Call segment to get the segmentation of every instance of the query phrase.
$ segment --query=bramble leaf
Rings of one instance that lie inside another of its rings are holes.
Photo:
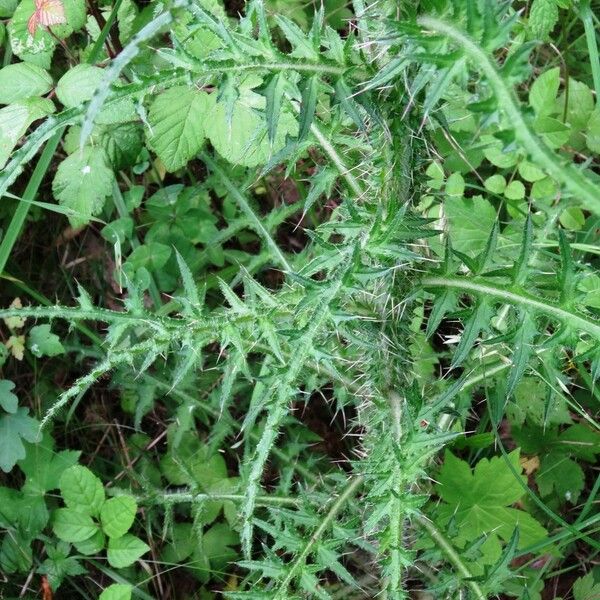
[[[34,96],[40,96],[44,95],[51,90],[53,81],[51,76],[48,72],[37,65],[21,62],[22,63],[10,64],[0,70],[0,104],[10,104]]]
[[[175,171],[184,166],[198,153],[204,144],[205,134],[205,124],[214,101],[207,93],[193,88],[179,86],[168,90],[157,96],[151,105],[148,118],[149,124],[148,142],[164,164],[168,171]]]
[[[105,500],[105,495],[102,483],[88,468],[80,465],[74,465],[63,473],[60,479],[60,486],[61,494],[67,506],[71,509],[94,516],[98,515]],[[83,541],[81,540],[65,540],[68,541]]]
[[[144,554],[150,550],[149,546],[140,539],[130,534],[126,534],[120,537],[109,539],[107,555],[108,561],[110,565],[116,568],[122,568],[130,566]]]
[[[100,514],[100,518],[103,531],[110,538],[117,538],[123,536],[130,528],[133,523],[137,509],[137,505],[135,500],[132,496],[122,495],[107,500],[102,506]]]
[[[77,542],[81,542],[93,536],[99,529],[92,519],[90,515],[70,508],[60,508],[55,511],[54,515],[53,528],[54,532],[59,539],[70,543]]]
[[[132,586],[128,584],[112,584],[103,591],[99,597],[99,600],[130,600],[132,593]]]
[[[86,225],[95,215],[99,214],[105,204],[105,198],[111,194],[114,177],[112,170],[108,167],[104,151],[98,148],[86,147],[81,153],[78,151],[66,158],[59,166],[53,182],[53,193],[61,205],[69,211],[69,221],[73,227],[80,227]]]

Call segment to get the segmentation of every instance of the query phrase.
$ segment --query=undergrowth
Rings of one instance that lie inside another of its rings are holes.
[[[1,197],[0,466],[5,474],[0,500],[2,597],[137,598],[554,598],[600,598],[598,492],[600,337],[600,276],[596,273],[600,208],[600,81],[595,6],[568,0],[503,1],[447,0],[303,3],[274,0],[85,3],[81,0],[0,0],[4,66],[0,76],[0,193]]]

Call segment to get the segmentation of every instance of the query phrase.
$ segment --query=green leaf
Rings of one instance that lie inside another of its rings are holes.
[[[54,512],[53,529],[58,538],[64,541],[72,543],[75,542],[81,542],[93,536],[99,529],[92,519],[90,515],[68,508],[60,508]]]
[[[307,137],[315,115],[320,78],[315,74],[304,83],[302,90],[302,98],[299,119],[299,125],[298,142],[302,141]]]
[[[142,268],[146,268],[150,270],[157,270],[163,268],[171,256],[172,250],[168,245],[157,242],[149,242],[137,247],[129,256],[126,264],[135,271]]]
[[[548,116],[554,111],[554,105],[558,93],[560,82],[560,68],[556,67],[546,71],[536,78],[531,87],[529,93],[529,103],[537,115]]]
[[[558,21],[558,7],[555,0],[533,0],[530,11],[529,18],[529,27],[534,37],[541,39],[545,39],[553,29]]]
[[[567,501],[573,505],[577,503],[581,492],[584,488],[585,478],[584,472],[577,462],[562,454],[553,452],[541,458],[540,469],[536,472],[535,479],[540,493],[544,498],[556,493],[561,503]]]
[[[484,187],[491,192],[497,194],[502,194],[507,186],[506,181],[504,177],[499,174],[495,174],[484,181]]]
[[[102,483],[88,468],[80,465],[76,465],[66,470],[61,477],[59,486],[64,500],[68,507],[74,510],[94,516],[98,515],[105,500],[105,495]]]
[[[528,182],[535,182],[543,179],[546,175],[543,170],[542,170],[532,163],[525,160],[518,163],[518,172],[522,179]]]
[[[77,31],[83,28],[86,23],[87,12],[85,0],[63,0],[65,15],[68,25],[73,31]]]
[[[103,532],[98,528],[97,531],[89,538],[80,542],[75,542],[74,545],[78,552],[86,556],[91,556],[96,554],[104,549],[106,544],[106,538]]]
[[[41,96],[46,94],[52,89],[53,81],[51,75],[44,69],[32,64],[21,62],[22,63],[11,64],[6,66],[0,70],[0,104],[8,104],[34,96]]]
[[[46,550],[48,557],[37,570],[38,573],[47,575],[52,590],[56,591],[66,577],[70,576],[72,577],[86,573],[87,569],[74,557],[69,556],[70,547],[68,543],[60,542],[55,546],[46,543]]]
[[[54,104],[49,100],[35,97],[22,100],[0,109],[0,170],[4,167],[12,151],[31,123],[54,112]]]
[[[514,180],[509,183],[504,192],[505,197],[511,200],[522,200],[525,196],[525,186],[520,180]]]
[[[0,0],[0,17],[3,18],[11,17],[13,14],[20,0]]]
[[[234,102],[229,113],[229,106],[222,102],[216,102],[208,118],[206,125],[206,133],[211,143],[220,155],[231,163],[249,167],[254,167],[268,162],[269,158],[283,148],[288,135],[296,136],[298,129],[297,122],[289,112],[282,111],[280,117],[275,140],[271,143],[268,136],[266,121],[258,107],[263,103],[258,103],[255,97],[265,100],[255,94],[247,94],[240,99]]]
[[[449,196],[460,197],[464,194],[465,186],[465,182],[463,176],[458,172],[453,172],[448,178],[446,182],[445,191]]]
[[[33,562],[31,543],[31,539],[27,538],[21,533],[17,531],[4,536],[0,548],[0,569],[6,573],[12,573],[19,572],[24,573],[30,570]]]
[[[443,501],[439,509],[440,519],[447,525],[452,519],[458,529],[453,541],[461,548],[483,535],[493,538],[498,537],[507,542],[511,539],[515,528],[519,527],[519,549],[540,541],[546,537],[547,532],[533,517],[524,511],[509,507],[522,497],[525,492],[502,457],[480,460],[472,472],[468,463],[457,458],[451,453],[447,451],[437,479],[436,490]],[[519,451],[513,451],[508,458],[516,472],[522,471],[519,461]]]
[[[0,415],[0,469],[6,473],[10,472],[18,460],[25,458],[26,454],[25,448],[23,440],[33,443],[41,439],[38,421],[28,416],[28,408],[18,408],[16,412],[12,414],[6,414]]]
[[[15,388],[15,384],[9,380],[0,380],[0,406],[7,412],[13,414],[17,412],[18,406],[18,399],[16,395],[11,392]]]
[[[593,572],[590,572],[584,577],[578,579],[573,586],[573,590],[574,600],[597,600],[600,596],[600,582],[595,583]]]
[[[559,218],[560,223],[566,229],[572,231],[579,231],[585,226],[585,216],[582,210],[578,207],[569,207],[562,212]]]
[[[598,100],[597,103],[596,108],[593,112],[588,120],[586,132],[586,143],[588,148],[593,152],[600,154],[600,104]]]
[[[29,349],[37,358],[44,356],[53,357],[65,352],[64,348],[61,343],[59,337],[55,334],[51,333],[49,324],[43,324],[38,326],[34,326],[29,332],[27,343]]]
[[[436,298],[427,323],[426,335],[428,338],[433,335],[446,314],[455,308],[457,299],[456,293],[452,290],[444,290],[442,294]]]
[[[265,114],[267,122],[267,128],[270,142],[274,144],[280,117],[283,97],[285,89],[285,77],[283,73],[277,73],[270,78],[264,88],[263,93],[266,99],[266,103]]]
[[[98,600],[129,600],[131,599],[133,587],[128,584],[112,584],[101,593]]]
[[[460,341],[454,353],[452,363],[452,367],[457,367],[466,359],[470,351],[473,347],[481,331],[487,327],[492,316],[492,309],[487,301],[484,299],[479,301],[471,316],[466,320]]]
[[[569,78],[569,85],[567,105],[567,120],[571,127],[575,131],[581,131],[585,128],[594,109],[594,97],[592,92],[588,86],[584,83],[571,78]],[[565,96],[563,92],[557,101],[561,111],[564,108]]]
[[[108,561],[110,565],[116,568],[122,568],[130,566],[144,554],[150,550],[149,546],[140,539],[130,534],[126,534],[122,537],[109,539],[107,555]]]
[[[81,452],[65,450],[58,452],[54,449],[54,441],[50,434],[46,433],[41,440],[34,444],[26,444],[26,457],[17,464],[26,476],[26,484],[30,491],[35,490],[41,495],[59,487],[61,477],[65,470],[77,463]]]
[[[18,5],[7,28],[9,34],[12,50],[14,54],[23,60],[49,70],[51,65],[51,61],[57,41],[49,30],[44,27],[37,27],[33,36],[28,31],[28,22],[35,10],[35,0],[21,0]]]
[[[112,170],[108,167],[104,152],[100,148],[85,147],[82,152],[76,152],[64,160],[59,166],[53,182],[53,193],[61,205],[70,211],[69,221],[73,227],[80,227],[85,225],[96,215],[100,213],[104,206],[105,198],[111,194],[114,177]]]
[[[169,172],[175,171],[183,166],[198,153],[204,144],[205,132],[205,123],[209,117],[209,112],[214,101],[207,93],[186,86],[172,88],[157,96],[151,105],[148,118],[150,130],[148,137],[149,144],[159,157]]]
[[[522,377],[529,363],[529,360],[533,351],[532,341],[537,331],[536,322],[527,311],[523,311],[518,328],[513,339],[513,351],[511,359],[512,361],[511,369],[508,377],[506,395],[511,396]]]
[[[315,50],[311,42],[301,29],[291,20],[281,15],[275,15],[275,19],[278,25],[293,48],[291,56],[315,61],[319,61],[319,55]]]
[[[137,509],[137,505],[135,500],[132,496],[122,495],[110,499],[105,502],[101,508],[100,517],[102,528],[104,532],[110,538],[117,538],[123,536],[130,528],[133,523]]]
[[[533,377],[524,377],[515,387],[513,401],[507,405],[507,413],[512,424],[521,425],[526,421],[530,425],[545,427],[550,425],[571,423],[568,407],[563,397],[555,393],[544,384],[540,379]]]
[[[450,198],[444,205],[444,209],[449,225],[450,240],[454,249],[469,255],[474,256],[484,250],[488,241],[489,235],[496,221],[496,211],[489,201],[480,196],[475,196],[471,198]]]
[[[174,523],[170,529],[170,539],[169,543],[164,545],[161,555],[161,560],[167,563],[183,563],[194,551],[202,541],[195,535],[192,524],[188,523]]]

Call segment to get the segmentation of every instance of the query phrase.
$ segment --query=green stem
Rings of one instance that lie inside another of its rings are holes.
[[[424,516],[417,514],[413,517],[428,533],[431,538],[446,557],[448,561],[452,564],[460,575],[465,579],[468,586],[469,586],[477,600],[487,600],[487,597],[474,579],[473,575],[458,553],[450,542],[431,520]]]
[[[444,276],[427,277],[422,280],[423,287],[444,288],[452,288],[467,292],[472,292],[476,294],[495,298],[506,303],[528,307],[554,318],[574,328],[585,332],[596,338],[600,339],[600,323],[585,316],[552,303],[547,300],[534,297],[520,290],[509,289],[472,278]]]
[[[358,200],[364,194],[364,190],[358,181],[347,167],[342,159],[332,144],[324,135],[316,123],[311,124],[311,131],[323,149],[332,161],[338,170],[340,174],[346,181],[351,190],[356,194]]]
[[[239,494],[212,494],[188,492],[179,491],[181,492],[169,492],[154,496],[140,496],[136,498],[139,503],[144,504],[161,504],[196,503],[206,501],[217,501],[222,502],[226,501],[237,502],[241,502],[245,499],[245,495]],[[260,495],[256,499],[257,505],[264,506],[298,506],[299,502],[298,498],[278,496]]]
[[[230,72],[240,72],[257,70],[286,72],[293,71],[316,74],[340,76],[344,74],[349,70],[345,67],[325,64],[311,63],[304,61],[292,61],[288,60],[245,63],[227,63],[212,61],[198,61],[186,60],[184,64],[186,67],[199,74],[205,75],[212,74],[220,74]],[[168,60],[172,53],[159,52]],[[177,57],[178,61],[182,60]]]
[[[112,196],[115,207],[120,218],[128,217],[129,213],[127,209],[119,187],[115,179],[113,182],[113,192]],[[160,292],[156,283],[155,278],[151,273],[150,278],[149,293],[156,310],[160,308],[162,304]],[[135,249],[141,245],[134,229],[129,239],[132,248]]]
[[[471,60],[486,76],[494,92],[499,109],[503,111],[516,136],[535,163],[561,184],[580,202],[590,211],[600,215],[600,188],[570,163],[565,163],[533,132],[524,116],[513,90],[507,84],[499,72],[496,65],[484,50],[467,35],[450,24],[432,17],[424,16],[418,19],[418,24],[426,29],[446,36],[456,42]]]
[[[224,171],[207,153],[204,152],[199,155],[201,159],[207,166],[212,171],[217,175],[238,205],[240,209],[252,225],[252,227],[255,231],[263,240],[271,252],[273,259],[282,267],[285,272],[292,272],[293,269],[267,229],[266,229],[261,220],[251,207],[247,199],[241,193]]]
[[[304,566],[305,562],[313,547],[318,541],[328,527],[347,501],[353,496],[358,487],[362,484],[364,480],[363,476],[356,476],[350,480],[340,494],[331,505],[325,516],[295,559],[275,595],[273,600],[285,600],[290,597],[287,590],[290,584],[300,569]]]

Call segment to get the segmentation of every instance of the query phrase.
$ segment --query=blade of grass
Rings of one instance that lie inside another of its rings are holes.
[[[580,17],[583,22],[590,61],[594,86],[596,94],[596,102],[600,101],[600,60],[594,25],[592,12],[590,6],[590,0],[582,0],[580,7]]]
[[[18,238],[30,209],[31,203],[34,199],[49,167],[53,157],[62,137],[63,129],[59,129],[51,138],[47,143],[33,172],[23,195],[23,202],[19,202],[9,225],[0,245],[0,274],[4,271],[7,261]]]

